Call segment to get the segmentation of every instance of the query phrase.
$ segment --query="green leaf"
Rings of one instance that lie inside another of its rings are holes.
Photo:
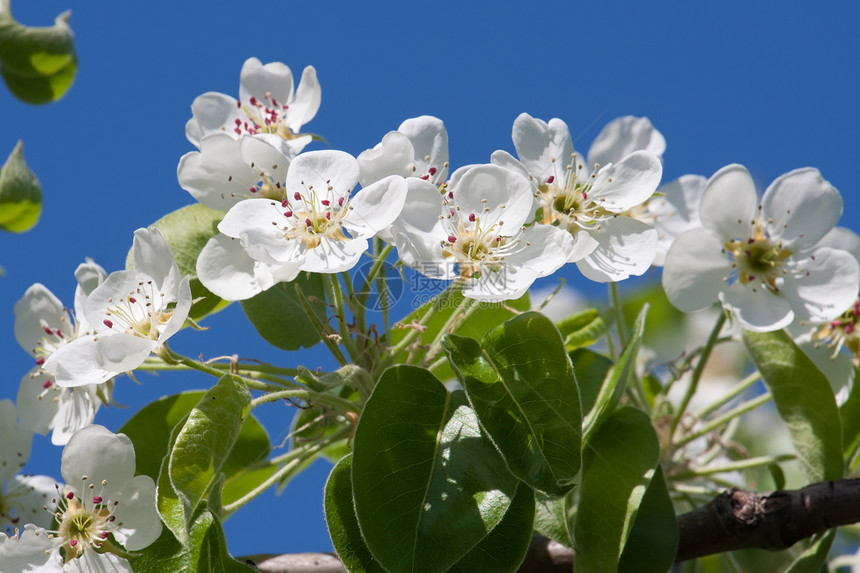
[[[622,397],[626,384],[634,372],[636,359],[644,331],[645,320],[648,309],[647,303],[639,313],[631,331],[629,340],[617,362],[612,369],[610,374],[606,377],[594,402],[594,406],[584,414],[583,425],[583,444],[587,444],[592,433],[597,430],[604,419],[612,413]]]
[[[316,315],[321,321],[325,322],[326,312],[323,277],[317,273],[301,273],[293,282],[279,283],[252,298],[241,302],[241,306],[247,317],[259,334],[272,345],[284,350],[297,350],[302,347],[309,348],[319,342],[320,338],[299,299],[295,286],[298,285],[305,297],[309,298]]]
[[[853,472],[860,461],[860,427],[860,371],[855,368],[854,384],[848,398],[839,410],[842,427],[843,436],[844,456],[849,471]]]
[[[569,547],[572,545],[571,537],[568,531],[567,526],[568,521],[566,515],[565,502],[565,498],[554,498],[540,492],[536,492],[535,497],[535,509],[534,530],[544,536],[554,540],[563,545]]]
[[[70,12],[64,12],[57,17],[53,26],[47,27],[34,27],[24,26],[15,21],[8,12],[0,14],[0,73],[12,93],[24,102],[37,104],[48,103],[60,99],[70,87],[76,75],[77,67],[73,33],[68,24]]]
[[[828,554],[836,536],[836,529],[834,528],[813,537],[811,544],[797,558],[786,571],[786,573],[817,573],[828,570],[825,566]]]
[[[577,348],[593,344],[599,340],[605,333],[607,328],[605,320],[601,317],[599,309],[588,309],[569,316],[557,323],[557,326],[562,336],[565,340],[565,344],[568,351],[571,351]]]
[[[824,375],[784,331],[761,333],[743,331],[743,339],[752,358],[772,396],[778,412],[787,426],[799,458],[800,464],[809,483],[839,479],[843,477],[844,465],[842,446],[842,430],[838,410],[832,388]]]
[[[449,571],[453,573],[472,573],[476,571],[490,571],[494,573],[515,572],[525,557],[532,537],[532,529],[535,513],[535,498],[533,490],[521,482],[508,509],[503,518],[495,528],[476,546],[453,566]]]
[[[501,521],[511,502],[517,483],[492,444],[483,436],[474,411],[469,407],[462,390],[449,395],[439,380],[425,369],[402,365],[385,370],[364,408],[355,433],[352,467],[353,494],[358,522],[373,556],[385,569],[399,571],[444,571],[473,549]]]
[[[191,278],[190,284],[194,302],[189,317],[195,321],[226,307],[229,303],[209,291],[197,278],[196,264],[198,256],[210,238],[219,233],[217,226],[225,214],[200,204],[192,204],[169,213],[152,224],[160,231],[170,247],[181,274]],[[130,249],[126,259],[126,268],[133,268],[132,253]]]
[[[483,337],[483,346],[472,339],[456,335],[448,335],[443,340],[443,346],[456,373],[463,385],[483,427],[503,455],[511,472],[532,487],[552,495],[561,496],[571,489],[580,468],[581,434],[581,413],[578,390],[570,361],[558,331],[549,319],[537,312],[527,312],[505,322]]]
[[[616,572],[622,550],[627,541],[645,492],[658,465],[660,452],[658,438],[647,415],[631,407],[622,407],[608,416],[591,437],[583,456],[583,469],[579,503],[576,511],[574,527],[575,553],[575,570],[589,573],[598,572]]]
[[[670,569],[675,560],[679,539],[678,525],[671,498],[659,463],[641,501],[641,502],[619,562],[618,572],[627,571],[634,573],[663,573]]]
[[[0,173],[0,229],[11,232],[20,233],[28,230],[35,226],[39,219],[42,207],[42,198],[41,187],[37,179],[27,165],[23,153],[23,143],[19,140],[14,149],[7,159]]]
[[[170,480],[181,501],[185,518],[187,523],[222,471],[226,460],[239,435],[247,414],[251,398],[250,392],[240,378],[232,375],[225,375],[205,394],[189,414],[177,436],[169,457],[169,474]]]
[[[582,411],[587,412],[592,410],[602,387],[613,366],[613,362],[607,357],[587,349],[579,348],[569,353],[579,389]]]
[[[326,482],[324,497],[324,507],[327,526],[335,551],[348,571],[369,573],[385,571],[373,557],[361,534],[354,507],[351,478],[352,464],[351,455],[346,455],[334,466]]]

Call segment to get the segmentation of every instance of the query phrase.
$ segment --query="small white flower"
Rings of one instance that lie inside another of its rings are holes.
[[[575,152],[567,125],[560,119],[552,119],[547,123],[523,113],[515,120],[512,135],[519,161],[505,151],[496,151],[492,156],[493,163],[524,174],[531,180],[536,199],[534,208],[540,215],[539,222],[566,230],[575,239],[566,254],[568,262],[576,262],[579,269],[587,278],[599,282],[618,281],[646,272],[656,255],[657,233],[651,226],[629,216],[629,212],[652,196],[658,185],[662,174],[662,166],[658,157],[642,149],[629,153],[617,162],[590,166],[580,160]],[[619,153],[621,136],[605,135],[606,149],[598,150],[597,156]]]
[[[443,215],[437,215],[438,224],[417,226],[396,236],[398,252],[411,252],[415,268],[427,276],[440,279],[459,278],[464,281],[463,294],[468,297],[490,303],[521,297],[537,278],[549,275],[565,263],[572,239],[566,232],[551,226],[523,227],[532,214],[532,198],[530,183],[522,174],[494,165],[478,165],[456,171],[451,181],[452,195],[437,196]]]
[[[114,434],[102,426],[94,425],[81,430],[72,437],[63,452],[61,470],[66,486],[55,485],[54,514],[59,527],[49,532],[29,525],[19,539],[0,537],[0,560],[5,566],[7,558],[14,558],[21,571],[87,571],[132,572],[126,557],[128,551],[136,551],[147,547],[159,537],[162,527],[156,508],[154,481],[148,476],[135,476],[135,453],[131,442],[124,434]]]
[[[653,226],[658,235],[655,260],[651,263],[655,266],[663,266],[666,254],[675,238],[687,231],[700,227],[699,206],[708,179],[699,175],[685,175],[658,188],[654,195],[638,208],[634,208],[630,213],[631,216]]]
[[[79,338],[55,351],[44,363],[43,368],[54,376],[57,384],[68,387],[102,383],[119,374],[137,368],[153,351],[157,351],[165,341],[183,327],[192,303],[188,277],[182,278],[167,242],[156,228],[135,230],[132,252],[135,269],[111,273],[106,280],[91,292],[84,304],[84,315],[96,333]]]
[[[304,69],[298,89],[294,92],[294,84],[291,70],[279,61],[263,65],[258,58],[249,58],[243,65],[240,75],[240,100],[217,92],[208,92],[196,98],[191,106],[193,117],[186,123],[186,134],[189,141],[198,147],[205,136],[215,133],[225,133],[237,139],[241,137],[273,134],[281,138],[292,156],[297,153],[312,140],[311,135],[299,135],[301,127],[314,117],[320,106],[321,92],[314,67],[308,66]]]
[[[217,227],[223,234],[240,240],[242,247],[253,260],[265,265],[267,274],[290,274],[300,270],[324,273],[336,273],[352,268],[367,248],[367,240],[392,223],[404,206],[407,184],[400,176],[387,177],[349,196],[358,179],[359,167],[355,158],[341,151],[327,150],[310,152],[297,156],[291,165],[286,180],[286,198],[282,201],[251,199],[235,204]],[[258,268],[242,268],[237,264],[238,269],[253,275]],[[207,286],[207,273],[200,273],[201,281]],[[223,240],[220,247],[226,251],[231,250]]]
[[[36,358],[36,365],[21,381],[17,397],[18,412],[23,424],[31,430],[43,435],[52,430],[52,443],[63,446],[75,431],[91,424],[102,401],[98,396],[98,386],[86,385],[75,389],[59,387],[51,376],[40,367],[54,351],[83,336],[91,335],[91,328],[84,315],[83,306],[87,297],[106,277],[105,270],[91,260],[79,265],[75,272],[78,282],[75,297],[75,312],[71,315],[58,299],[44,286],[37,283],[29,288],[15,306],[15,332],[18,342]]]
[[[362,152],[357,158],[360,168],[359,181],[363,187],[392,175],[399,175],[403,177],[415,177],[437,185],[445,182],[448,173],[449,163],[447,130],[441,120],[432,116],[421,116],[405,120],[396,131],[392,131],[385,135],[380,143],[373,148]]]
[[[700,217],[703,228],[688,231],[677,238],[667,254],[663,276],[663,285],[669,299],[680,310],[688,312],[705,308],[718,300],[745,329],[762,332],[783,328],[796,319],[815,322],[832,321],[854,302],[860,285],[860,266],[848,251],[819,245],[819,241],[834,227],[842,212],[842,196],[813,168],[798,169],[778,177],[767,189],[758,205],[753,179],[742,165],[725,166],[710,178],[701,201]]]

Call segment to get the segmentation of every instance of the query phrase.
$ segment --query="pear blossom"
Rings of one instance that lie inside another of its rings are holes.
[[[321,92],[315,69],[310,65],[304,69],[298,89],[294,91],[293,75],[289,67],[277,61],[263,65],[259,59],[252,57],[244,62],[240,75],[239,101],[223,93],[209,92],[197,97],[192,104],[192,118],[186,123],[186,136],[190,142],[199,148],[204,137],[214,133],[224,133],[237,139],[247,136],[273,134],[282,140],[286,152],[291,155],[298,153],[312,140],[312,135],[300,135],[300,128],[314,117],[320,106]]]
[[[40,527],[48,527],[53,517],[42,507],[47,504],[53,491],[54,480],[50,477],[21,475],[20,470],[26,465],[30,452],[33,433],[20,422],[16,422],[16,409],[11,400],[5,399],[0,402],[0,474],[0,530],[10,533],[14,528],[27,523],[33,523]],[[5,562],[0,558],[0,565]]]
[[[475,165],[456,172],[451,181],[454,193],[440,197],[443,214],[438,216],[439,224],[405,231],[397,237],[398,252],[411,248],[416,262],[416,269],[428,276],[445,280],[457,278],[463,282],[463,295],[477,300],[495,302],[516,298],[524,294],[536,279],[551,274],[566,262],[566,253],[571,249],[572,237],[562,230],[551,226],[524,226],[532,215],[532,198],[530,182],[522,174],[494,165]]]
[[[167,339],[178,331],[186,321],[192,302],[189,278],[181,276],[170,248],[157,228],[135,230],[132,251],[134,269],[113,272],[90,293],[83,305],[84,316],[94,330],[93,334],[81,337],[54,351],[43,365],[43,369],[54,377],[58,386],[77,387],[89,384],[100,384],[123,372],[134,370],[153,352],[159,350]]]
[[[261,265],[245,266],[245,262],[236,262],[232,268],[224,269],[221,274],[240,274],[256,281],[253,291],[262,290],[274,280],[285,280],[299,271],[335,273],[351,269],[368,246],[367,240],[392,223],[402,209],[406,196],[406,182],[401,176],[389,176],[350,195],[359,178],[359,167],[356,159],[343,151],[327,150],[307,152],[296,157],[289,169],[286,180],[286,198],[282,201],[266,199],[248,199],[233,206],[218,226],[221,233],[238,241],[249,257]],[[198,275],[205,286],[210,287],[215,268],[201,268],[201,261],[207,262],[202,253],[198,261]],[[225,258],[235,247],[222,238],[216,246]],[[246,292],[227,297],[235,300],[250,293]],[[257,276],[259,270],[265,275]]]
[[[83,306],[87,296],[107,277],[104,269],[89,259],[75,270],[78,281],[75,297],[74,314],[70,313],[54,295],[45,286],[38,283],[31,286],[15,306],[15,337],[22,346],[36,358],[36,366],[21,380],[17,397],[19,416],[27,428],[43,435],[52,430],[52,443],[63,446],[75,431],[91,424],[102,401],[98,393],[98,385],[86,385],[76,388],[64,388],[56,384],[52,376],[43,371],[41,366],[55,350],[70,343],[79,337],[91,334],[91,328],[83,314]]]
[[[703,176],[688,174],[659,187],[653,196],[638,208],[634,208],[629,214],[635,218],[652,225],[657,232],[658,238],[653,266],[663,266],[666,254],[676,237],[687,231],[701,226],[699,219],[699,205],[707,183],[707,178]]]
[[[826,322],[834,319],[853,304],[860,286],[860,265],[848,251],[820,245],[821,240],[834,226],[842,213],[842,200],[837,190],[814,168],[797,169],[779,177],[768,187],[759,203],[752,177],[743,166],[735,164],[722,168],[709,179],[700,206],[701,228],[688,231],[677,238],[667,254],[663,274],[663,285],[669,299],[680,310],[688,312],[705,308],[717,301],[746,329],[761,332],[783,328],[796,319],[812,322]]]
[[[4,565],[4,571],[82,571],[131,572],[132,568],[125,558],[128,551],[137,551],[153,543],[161,535],[162,525],[156,508],[155,483],[149,476],[135,476],[135,452],[131,442],[124,434],[114,434],[102,426],[92,425],[79,431],[71,438],[63,451],[61,469],[66,486],[54,485],[53,514],[58,524],[57,529],[48,531],[28,524],[20,537],[0,538],[0,560]]]
[[[180,160],[177,170],[177,175],[180,185],[198,201],[208,207],[225,212],[238,202],[247,198],[266,198],[280,201],[285,198],[284,182],[291,158],[270,139],[274,136],[236,139],[224,133],[214,133],[201,139],[199,143],[200,150],[187,153]]]
[[[553,118],[548,123],[523,113],[515,120],[512,135],[518,159],[503,151],[494,152],[491,159],[493,163],[523,174],[530,179],[535,198],[534,210],[539,214],[539,223],[558,227],[567,231],[574,239],[566,253],[568,262],[575,262],[585,277],[599,282],[616,281],[644,273],[650,266],[656,255],[657,233],[652,226],[629,216],[629,212],[651,197],[660,182],[662,167],[659,157],[643,149],[633,151],[614,163],[590,166],[580,160],[574,150],[568,127],[561,119]],[[604,136],[607,145],[597,147],[596,157],[617,152],[623,137],[616,137],[613,132]],[[652,133],[657,142],[652,147],[661,153],[660,139]]]

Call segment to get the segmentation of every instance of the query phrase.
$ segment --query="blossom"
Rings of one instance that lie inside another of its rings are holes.
[[[0,401],[0,473],[0,530],[11,532],[12,528],[27,522],[43,527],[50,526],[52,516],[42,508],[47,504],[53,489],[54,480],[46,476],[28,476],[19,474],[20,470],[24,467],[29,457],[33,434],[24,424],[17,422],[15,405],[8,398]],[[0,558],[0,564],[5,562]]]
[[[288,275],[301,271],[335,273],[351,269],[368,246],[367,240],[394,220],[402,209],[406,196],[406,181],[400,176],[389,176],[350,195],[352,189],[358,181],[359,169],[357,160],[346,152],[331,150],[308,152],[296,157],[289,169],[286,180],[286,198],[282,201],[251,199],[237,203],[225,216],[218,227],[224,235],[235,238],[250,258],[264,265],[265,272],[272,275],[257,279],[260,288],[281,274]],[[205,286],[209,287],[213,273],[201,268],[202,253],[198,263],[198,275]],[[242,272],[256,276],[257,267],[245,267],[238,261],[227,273]],[[224,238],[218,245],[226,254],[232,249]]]
[[[634,208],[630,216],[652,225],[657,232],[658,237],[655,258],[652,264],[656,266],[663,266],[666,254],[675,238],[687,231],[700,227],[699,212],[699,205],[707,183],[706,176],[686,175],[659,187],[653,196],[638,208]]]
[[[539,222],[566,230],[574,239],[566,253],[568,262],[574,262],[587,278],[600,282],[623,280],[632,275],[641,275],[649,268],[656,254],[657,233],[650,225],[629,216],[629,212],[652,196],[658,185],[662,174],[660,159],[648,151],[640,149],[626,155],[617,162],[592,167],[580,161],[574,150],[568,127],[561,119],[553,118],[548,123],[523,113],[514,121],[512,136],[519,160],[504,151],[495,151],[492,156],[493,163],[526,175],[531,182],[535,197],[534,209],[539,215]],[[607,145],[598,148],[597,156],[619,152],[621,138],[611,130],[604,138]]]
[[[759,204],[751,176],[743,166],[734,164],[722,168],[709,179],[700,206],[701,228],[688,231],[677,238],[667,254],[663,276],[663,285],[669,299],[680,310],[689,312],[705,308],[718,300],[745,329],[762,332],[783,328],[796,319],[813,322],[832,321],[853,303],[860,285],[860,267],[850,252],[818,244],[833,227],[842,213],[842,200],[837,190],[814,168],[797,169],[779,177],[768,187]]]
[[[169,246],[159,231],[154,228],[135,230],[132,250],[134,269],[113,272],[89,294],[84,304],[84,314],[95,334],[80,337],[52,353],[43,366],[44,370],[52,375],[60,386],[74,387],[90,384],[100,384],[121,373],[135,369],[154,351],[159,350],[166,340],[182,327],[188,315],[192,301],[188,277],[181,276]]]
[[[309,135],[299,135],[300,128],[314,117],[320,106],[321,92],[314,67],[308,65],[304,70],[298,88],[295,92],[292,71],[284,63],[276,62],[263,65],[259,59],[252,57],[245,61],[240,74],[239,100],[221,93],[209,92],[195,98],[192,104],[192,118],[186,123],[186,135],[190,142],[199,147],[203,138],[214,133],[224,133],[236,138],[266,134],[273,134],[282,139],[285,147],[292,155],[300,152],[313,138]]]
[[[148,476],[135,476],[135,452],[131,442],[124,434],[114,434],[102,426],[94,425],[78,431],[69,441],[62,454],[61,472],[67,486],[55,485],[56,496],[52,500],[56,507],[54,514],[58,524],[57,530],[48,531],[28,525],[20,538],[0,538],[0,557],[5,565],[8,558],[21,571],[89,571],[132,572],[131,566],[125,558],[126,551],[136,551],[147,547],[159,537],[162,527],[156,508],[154,481]]]
[[[411,249],[415,259],[415,268],[427,276],[443,279],[459,278],[463,283],[463,295],[477,300],[495,302],[521,297],[537,278],[551,274],[566,262],[566,253],[571,247],[572,240],[569,234],[552,226],[525,226],[532,214],[532,195],[529,181],[522,174],[494,165],[474,165],[458,171],[450,182],[453,192],[438,199],[444,215],[437,215],[440,224],[406,231],[397,237],[398,252]]]
[[[91,328],[83,314],[83,305],[88,295],[104,280],[106,273],[98,264],[88,260],[76,269],[75,274],[78,281],[75,297],[74,313],[70,314],[60,301],[45,286],[38,283],[31,286],[15,305],[15,336],[22,347],[34,356],[37,364],[20,382],[17,398],[18,411],[22,422],[30,430],[44,435],[53,429],[51,441],[56,445],[64,445],[75,431],[91,424],[102,401],[98,394],[98,386],[89,384],[74,389],[58,386],[52,376],[43,371],[41,366],[54,351],[81,337],[91,334]]]

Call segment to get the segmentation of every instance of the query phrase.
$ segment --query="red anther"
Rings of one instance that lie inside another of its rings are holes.
[[[436,174],[437,170],[435,167],[430,167],[428,170],[428,172],[431,176]]]
[[[257,193],[258,191],[258,189],[257,188],[252,186],[253,187],[249,187],[249,191],[252,193]]]
[[[252,106],[258,106],[258,103],[255,97],[253,96],[252,96],[249,101]]]
[[[233,131],[238,134],[240,134],[242,133],[240,128],[236,127]]]
[[[129,300],[129,302],[133,304],[137,302],[135,298],[130,296],[128,300]]]
[[[841,326],[841,325],[840,321],[836,320],[832,321],[831,321],[829,325],[831,329],[835,329]]]
[[[583,199],[586,200],[588,199],[588,197],[587,193],[583,192],[585,193],[582,193]]]
[[[240,100],[237,100],[237,108],[241,108],[242,107],[241,102]]]
[[[108,521],[110,522],[114,522],[116,519],[117,518],[113,515],[109,517]]]
[[[330,201],[325,199],[321,200],[322,205],[327,206],[327,207],[330,206]]]
[[[241,126],[242,122],[239,118],[236,118],[234,121],[236,126],[239,127]]]
[[[102,531],[100,535],[101,539],[105,540],[108,539],[109,535],[110,534],[106,531]]]
[[[113,327],[113,323],[108,319],[106,319],[102,322],[109,328],[111,328]]]
[[[552,184],[554,180],[554,175],[552,175],[548,177],[546,181],[547,184]]]
[[[44,357],[40,357],[36,359],[36,363],[39,367],[40,366],[45,363],[45,359]]]
[[[427,174],[420,176],[420,179],[424,180],[428,180],[429,179],[429,175]]]
[[[754,281],[756,277],[754,276],[756,275],[749,275],[748,277],[748,281]]]
[[[306,219],[305,223],[307,227],[312,227],[312,222],[309,218],[307,219]]]
[[[450,234],[447,238],[449,243],[455,243],[457,239],[455,236],[451,235]]]
[[[60,330],[59,329],[55,331],[55,333],[60,339],[64,339],[64,336]]]
[[[469,216],[469,221],[471,222],[475,222],[476,220],[476,215],[473,213],[472,212]]]
[[[55,333],[48,327],[44,327],[44,331],[49,335],[53,335]]]
[[[750,257],[751,255],[751,251],[747,250],[745,250],[744,253],[747,257]]]
[[[76,539],[71,539],[69,542],[69,543],[71,547],[75,547],[78,543],[78,540]]]
[[[285,217],[290,218],[293,216],[293,212],[290,210],[288,210],[283,213]]]
[[[20,517],[16,516],[16,517],[10,519],[10,520],[13,525],[17,524],[20,520]]]
[[[755,240],[754,238],[749,238],[747,242],[749,243],[747,244],[752,244],[756,241]]]
[[[287,207],[289,203],[287,199],[283,199],[281,203],[282,208],[286,208]]]
[[[850,322],[845,325],[844,330],[846,334],[851,334],[853,331],[855,327],[853,322]]]
[[[294,199],[298,201],[300,201],[302,198],[300,192],[295,192],[294,195]]]
[[[47,389],[51,387],[52,386],[52,382],[50,380],[46,380],[43,384],[43,389]]]
[[[104,499],[100,496],[94,496],[92,499],[93,503],[96,504],[101,504],[103,500]]]
[[[330,212],[326,212],[326,219],[329,220],[331,219],[331,212],[329,211]]]
[[[275,98],[273,97],[272,96],[271,101],[274,106],[277,106],[278,104]]]
[[[453,199],[454,197],[453,191],[452,191],[448,193],[448,197],[449,199]]]
[[[344,197],[340,197],[338,200],[338,204],[339,206],[343,206],[344,200],[345,199]]]
[[[74,493],[70,491],[70,492],[67,493],[65,497],[69,500],[70,500],[74,499],[75,495]]]

